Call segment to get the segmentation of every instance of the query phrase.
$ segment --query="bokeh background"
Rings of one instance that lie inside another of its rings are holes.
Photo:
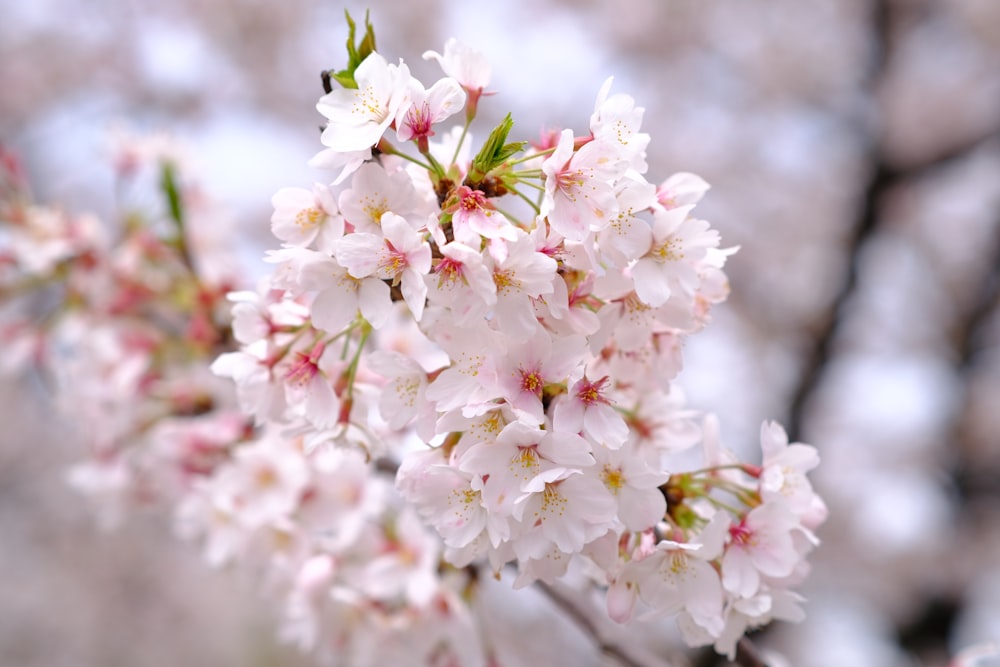
[[[1000,637],[1000,4],[995,0],[511,0],[499,3],[372,0],[369,5],[381,52],[407,61],[416,76],[429,83],[440,73],[419,55],[454,36],[484,52],[494,65],[493,96],[480,103],[479,137],[509,110],[519,138],[533,138],[543,127],[585,128],[597,90],[607,76],[646,108],[651,182],[680,170],[698,172],[714,186],[698,210],[740,251],[727,267],[734,291],[706,331],[690,340],[681,381],[693,405],[719,413],[727,445],[752,457],[761,420],[778,418],[796,438],[818,446],[823,462],[814,479],[831,512],[807,587],[808,619],[799,626],[777,625],[754,639],[795,666],[943,667],[958,648]],[[115,205],[107,142],[109,128],[167,132],[188,145],[206,190],[233,211],[252,271],[269,238],[270,196],[277,188],[323,178],[304,165],[318,148],[320,70],[344,64],[344,4],[327,0],[0,0],[0,141],[25,159],[38,199],[108,215]],[[29,378],[4,379],[0,394],[0,666],[309,665],[309,660],[275,643],[267,608],[246,576],[207,570],[194,550],[171,536],[169,517],[143,514],[108,534],[62,481],[83,425],[58,420],[41,384]],[[697,651],[687,661],[699,667],[723,663]],[[367,5],[346,5],[359,20]]]

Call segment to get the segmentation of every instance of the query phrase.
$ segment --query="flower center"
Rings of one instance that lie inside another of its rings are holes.
[[[624,486],[625,479],[621,470],[614,468],[606,464],[603,469],[602,474],[602,478],[605,485],[612,492],[617,495],[618,491]]]
[[[531,393],[541,398],[544,383],[542,378],[539,374],[537,370],[526,371],[521,367],[521,392]]]
[[[675,237],[671,237],[652,250],[652,254],[661,262],[670,261],[678,261],[684,258],[685,255],[680,240]]]
[[[315,227],[323,220],[324,214],[319,208],[311,207],[299,211],[295,218],[295,224],[303,230],[311,229]]]

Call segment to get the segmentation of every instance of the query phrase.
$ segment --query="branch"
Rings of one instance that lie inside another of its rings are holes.
[[[669,663],[657,656],[644,651],[640,645],[632,645],[627,653],[623,647],[606,637],[607,633],[601,628],[591,615],[587,613],[565,592],[558,589],[553,585],[538,580],[534,585],[544,594],[580,628],[584,634],[593,639],[596,646],[601,653],[612,658],[625,667],[649,667],[653,665],[668,667]],[[637,652],[646,655],[636,656]]]
[[[742,667],[770,667],[755,644],[748,636],[743,636],[737,643],[736,652],[733,661],[725,664],[733,664]],[[710,647],[706,647],[697,657],[694,663],[695,667],[714,667],[720,664],[721,657]]]
[[[748,637],[744,636],[739,640],[735,657],[735,662],[742,667],[768,667],[768,663],[764,660],[756,646]]]
[[[844,272],[844,279],[828,309],[814,328],[812,347],[806,355],[804,366],[792,395],[787,424],[787,430],[791,441],[800,440],[806,405],[819,385],[832,354],[832,344],[839,330],[847,303],[852,296],[857,283],[860,250],[873,234],[878,224],[877,206],[889,184],[890,169],[884,157],[880,140],[871,129],[875,123],[862,125],[867,136],[868,153],[872,170],[863,191],[858,215],[851,227],[845,249],[847,265]],[[890,53],[893,20],[891,0],[878,0],[872,9],[872,52],[865,81],[869,99],[878,99],[875,94],[883,79]]]
[[[978,466],[967,460],[967,454],[975,448],[961,411],[969,404],[965,397],[969,392],[976,372],[981,369],[976,367],[977,356],[984,346],[984,341],[1000,303],[1000,214],[994,224],[993,245],[984,264],[985,275],[977,282],[980,286],[955,324],[952,344],[956,355],[956,370],[962,383],[961,393],[956,403],[959,407],[952,419],[948,439],[953,445],[951,451],[955,453],[956,459],[953,464],[953,478],[963,501],[967,500],[970,496],[1000,494],[995,468]]]
[[[888,172],[893,185],[925,176],[934,171],[950,166],[959,161],[966,158],[972,153],[994,142],[1000,142],[1000,125],[989,129],[977,135],[968,137],[914,162],[889,165]]]
[[[845,318],[846,309],[858,286],[860,257],[864,248],[877,231],[880,223],[879,209],[886,193],[901,183],[915,179],[965,158],[973,151],[1000,139],[1000,127],[996,127],[980,135],[954,145],[920,161],[902,165],[894,164],[877,136],[868,136],[868,161],[872,169],[862,192],[857,214],[846,239],[844,277],[829,307],[813,327],[812,345],[805,354],[802,372],[792,394],[787,422],[789,436],[792,441],[801,440],[806,407],[821,383],[834,352],[833,347]],[[877,91],[883,78],[887,62],[892,54],[892,29],[895,22],[893,0],[879,0],[873,10],[873,35],[874,47],[867,78],[868,97],[878,100]]]
[[[991,323],[991,316],[1000,301],[1000,215],[994,223],[993,245],[985,262],[986,274],[977,282],[980,286],[962,317],[958,320],[953,339],[953,344],[957,357],[957,366],[962,375],[968,375],[974,368],[976,357],[982,346],[982,338]]]
[[[859,213],[850,231],[845,250],[847,265],[844,272],[844,279],[831,304],[815,327],[811,348],[807,354],[798,383],[792,395],[787,426],[790,441],[797,441],[801,439],[806,406],[820,384],[833,353],[833,345],[844,319],[846,308],[856,289],[860,270],[861,250],[874,235],[879,223],[878,209],[880,201],[892,182],[890,169],[875,149],[872,150],[875,165],[862,197]]]

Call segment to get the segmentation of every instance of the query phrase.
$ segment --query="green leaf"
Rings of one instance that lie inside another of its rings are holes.
[[[473,160],[468,179],[471,185],[478,184],[489,172],[505,163],[509,158],[522,150],[527,142],[519,142],[505,143],[513,124],[510,113],[493,129],[477,155]]]
[[[329,80],[336,80],[343,88],[358,88],[354,76],[357,67],[376,49],[374,29],[367,11],[365,18],[365,32],[359,43],[355,45],[357,26],[346,9],[345,14],[349,32],[346,44],[348,55],[348,63],[346,68],[342,70],[328,70],[321,73],[325,92],[331,92]]]
[[[506,144],[499,150],[495,156],[495,163],[494,167],[498,166],[514,155],[522,151],[527,144],[527,141],[520,141]]]
[[[183,208],[180,194],[176,179],[176,171],[173,163],[167,161],[161,162],[161,173],[160,184],[167,201],[168,209],[170,217],[179,227],[183,227]]]

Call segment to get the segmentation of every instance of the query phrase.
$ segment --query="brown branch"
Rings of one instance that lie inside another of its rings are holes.
[[[621,647],[611,643],[606,643],[601,637],[601,633],[595,622],[564,595],[553,586],[539,580],[535,586],[541,591],[571,620],[582,630],[584,634],[593,639],[601,653],[615,659],[622,665],[629,667],[643,667],[638,663],[633,661],[631,657],[625,654]]]
[[[794,441],[801,439],[806,407],[821,382],[834,352],[833,345],[842,324],[847,307],[855,292],[859,279],[861,250],[874,235],[879,223],[878,206],[891,181],[889,169],[873,148],[874,168],[863,193],[859,212],[846,243],[846,266],[844,270],[844,278],[830,306],[813,328],[812,345],[806,356],[796,387],[792,394],[787,422],[789,437]]]
[[[968,375],[973,368],[978,354],[983,346],[982,338],[991,322],[991,318],[1000,300],[1000,215],[994,223],[993,244],[988,257],[984,264],[987,273],[978,282],[980,287],[969,303],[967,310],[959,320],[954,332],[953,344],[957,357],[957,367],[962,374]]]
[[[918,179],[940,169],[948,167],[965,158],[974,152],[994,142],[1000,142],[1000,125],[975,135],[967,137],[918,160],[907,163],[890,163],[888,171],[893,185],[905,181]]]
[[[860,197],[858,212],[846,239],[844,277],[828,309],[812,327],[812,342],[805,355],[799,379],[792,392],[787,422],[789,435],[792,440],[801,440],[807,405],[820,385],[835,351],[834,344],[844,322],[847,309],[858,287],[861,254],[868,242],[877,233],[880,223],[879,210],[885,196],[890,190],[903,182],[916,179],[968,157],[972,152],[1000,139],[1000,126],[953,145],[919,161],[901,165],[893,162],[882,144],[881,139],[873,133],[867,138],[870,172]],[[873,30],[874,52],[870,62],[867,80],[868,96],[874,101],[892,51],[892,31],[896,21],[894,3],[890,0],[879,0],[873,9]]]
[[[1000,494],[1000,485],[997,481],[996,470],[974,465],[967,460],[967,453],[974,449],[970,433],[964,422],[962,411],[968,402],[964,397],[968,394],[977,369],[976,364],[980,351],[988,344],[984,339],[1000,304],[1000,215],[994,223],[992,246],[987,259],[984,263],[985,273],[978,282],[980,287],[970,300],[966,309],[954,326],[952,344],[956,357],[956,370],[962,383],[961,394],[956,402],[958,409],[952,417],[947,440],[953,444],[949,451],[955,456],[952,466],[955,484],[963,501],[975,496]]]
[[[735,663],[743,667],[768,667],[768,663],[764,660],[756,646],[748,637],[744,636],[739,640],[735,657]]]
[[[727,660],[726,664],[733,664],[742,667],[770,667],[755,644],[748,636],[744,636],[737,642],[736,653],[732,662]],[[721,658],[710,646],[700,652],[694,663],[695,667],[714,667],[720,664]]]
[[[861,125],[867,138],[869,162],[873,166],[861,196],[858,215],[851,227],[846,243],[846,265],[843,280],[829,308],[813,328],[812,346],[805,356],[804,366],[792,395],[787,422],[788,435],[793,441],[801,439],[806,406],[820,383],[832,355],[833,342],[837,336],[847,304],[853,295],[858,281],[860,250],[874,234],[879,221],[878,210],[879,203],[890,182],[890,169],[886,162],[881,146],[881,140],[873,132],[874,123]],[[872,11],[872,51],[865,83],[869,99],[877,99],[875,94],[883,79],[891,48],[893,20],[891,0],[877,0]]]
[[[798,384],[793,392],[787,421],[789,434],[792,440],[800,440],[806,405],[818,387],[834,352],[833,345],[844,319],[845,312],[858,286],[861,251],[876,232],[880,223],[879,207],[886,193],[902,182],[920,178],[968,157],[972,152],[1000,139],[1000,127],[932,156],[923,161],[900,168],[889,163],[886,156],[876,148],[872,148],[874,167],[861,199],[858,215],[847,240],[845,254],[847,258],[843,281],[828,309],[813,328],[814,333],[812,345],[806,356]]]
[[[660,656],[648,655],[639,658],[636,654],[645,652],[638,646],[631,647],[628,651],[620,645],[606,638],[607,633],[601,629],[595,619],[579,606],[569,596],[562,592],[554,585],[539,581],[534,586],[551,600],[556,607],[564,613],[574,623],[579,627],[584,634],[593,639],[597,649],[603,654],[612,658],[625,667],[649,667],[653,665],[664,665],[669,664]]]

